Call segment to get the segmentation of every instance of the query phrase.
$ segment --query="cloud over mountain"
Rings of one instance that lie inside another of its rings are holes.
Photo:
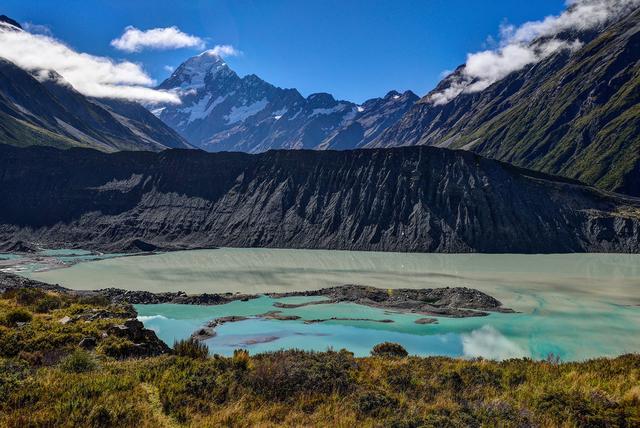
[[[431,95],[429,100],[436,105],[446,104],[462,93],[471,93],[481,91],[513,72],[540,61],[561,50],[577,50],[583,45],[579,40],[563,40],[556,38],[560,33],[570,31],[582,31],[596,28],[632,10],[640,4],[640,0],[570,0],[567,4],[567,9],[558,16],[549,16],[542,20],[528,22],[518,27],[511,25],[504,25],[501,29],[501,40],[497,48],[467,55],[467,60],[460,73],[450,76],[448,87]]]
[[[79,52],[53,37],[41,34],[33,34],[6,23],[0,23],[0,57],[7,59],[22,68],[31,71],[45,79],[49,70],[54,70],[82,94],[93,97],[126,99],[152,103],[179,103],[181,99],[175,94],[150,88],[155,83],[140,65],[127,61],[116,61],[110,58]]]
[[[127,52],[139,52],[145,49],[164,50],[183,48],[196,48],[200,49],[204,48],[205,44],[204,40],[196,36],[187,34],[183,32],[176,26],[161,28],[155,28],[143,31],[133,26],[128,26],[120,37],[111,41],[111,46],[119,50]]]

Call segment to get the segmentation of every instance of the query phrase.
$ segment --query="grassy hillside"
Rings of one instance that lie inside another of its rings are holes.
[[[408,357],[395,347],[379,348],[373,357],[355,358],[347,350],[312,353],[293,350],[252,356],[240,350],[231,358],[203,356],[201,346],[191,342],[182,343],[172,355],[135,359],[122,359],[128,346],[126,341],[116,342],[104,332],[130,315],[131,306],[113,306],[100,299],[80,298],[58,293],[22,289],[4,292],[0,298],[0,427],[72,426],[99,427],[336,426],[340,427],[555,426],[640,426],[640,355],[628,355],[613,359],[601,359],[578,363],[560,363],[552,358],[541,362],[528,360],[490,361]],[[95,338],[96,348],[90,351],[80,349],[77,344],[85,337]],[[61,323],[66,318],[80,317],[80,321]]]
[[[604,189],[640,196],[640,9],[597,33],[565,35],[570,41],[578,37],[586,43],[574,53],[561,51],[540,62],[513,73],[480,92],[461,95],[444,105],[433,105],[430,101],[431,94],[444,90],[462,69],[457,70],[417,104],[395,125],[383,133],[373,146],[382,147],[420,144],[472,150],[482,155],[525,167],[577,179]]]
[[[637,64],[640,47],[640,15],[636,14],[633,18],[614,26],[574,55],[565,67],[550,75],[542,85],[517,94],[510,99],[512,107],[488,121],[475,131],[460,139],[461,146],[477,141],[473,149],[483,154],[531,168],[575,178],[608,190],[615,190],[635,194],[639,191],[636,185],[640,172],[640,70]]]

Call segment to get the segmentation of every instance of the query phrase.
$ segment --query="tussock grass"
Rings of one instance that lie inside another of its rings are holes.
[[[69,300],[64,295],[60,297],[61,306],[46,313],[33,313],[31,321],[20,325],[0,326],[0,427],[75,426],[98,427],[154,427],[285,426],[386,427],[531,426],[554,427],[640,426],[640,355],[627,355],[612,359],[598,359],[577,363],[517,359],[499,362],[482,360],[462,360],[439,357],[424,358],[407,356],[396,345],[384,345],[382,351],[394,351],[391,357],[381,353],[365,358],[355,358],[348,351],[307,352],[294,350],[254,355],[239,350],[233,357],[205,356],[190,344],[186,345],[184,354],[141,359],[121,360],[102,353],[100,344],[93,352],[78,350],[77,342],[87,334],[102,340],[101,332],[121,319],[105,319],[61,325],[59,318],[92,308],[85,303]],[[20,308],[30,311],[50,294],[19,303],[15,295],[0,296],[0,318]],[[47,358],[54,352],[59,358]]]

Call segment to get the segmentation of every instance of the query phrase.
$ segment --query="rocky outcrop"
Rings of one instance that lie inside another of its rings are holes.
[[[138,251],[142,242],[159,249],[213,248],[219,246],[433,252],[541,253],[560,252],[638,252],[640,248],[640,201],[592,189],[577,182],[528,171],[467,152],[425,147],[346,151],[274,151],[256,155],[175,150],[158,153],[126,152],[107,154],[85,149],[58,150],[44,147],[18,148],[0,145],[0,244],[9,246],[11,242],[35,243],[52,248],[71,247],[105,251]]]
[[[120,300],[103,303],[102,304],[62,318],[57,321],[64,325],[75,323],[89,323],[101,320],[109,320],[108,327],[102,333],[99,340],[92,336],[85,337],[77,344],[83,349],[93,349],[110,337],[124,340],[128,342],[125,346],[115,346],[105,350],[106,354],[119,358],[136,358],[154,356],[170,353],[171,349],[162,341],[158,338],[154,331],[144,328],[144,324],[136,319],[137,313],[132,305],[128,302]],[[53,285],[21,277],[10,273],[0,272],[0,293],[25,288],[29,288],[65,294],[74,298],[87,299],[78,301],[91,304],[93,299],[104,299],[105,295],[98,291],[73,291],[57,285]]]
[[[52,291],[65,293],[72,292],[72,291],[56,284],[50,284],[30,279],[10,273],[0,271],[0,293],[25,288],[29,288],[38,289],[46,291]]]
[[[134,291],[112,288],[99,290],[95,292],[106,297],[111,301],[115,303],[120,302],[126,302],[132,304],[154,304],[167,303],[180,304],[203,305],[219,305],[228,303],[239,300],[244,301],[255,298],[258,296],[233,293],[212,294],[208,293],[189,295],[182,291],[154,293],[146,291]]]
[[[135,319],[129,319],[124,324],[111,326],[107,331],[107,335],[125,339],[133,343],[133,347],[128,347],[117,356],[121,358],[147,357],[160,355],[170,353],[171,349],[162,341],[156,335],[152,330],[145,329],[143,323]]]
[[[346,302],[394,311],[458,318],[464,317],[485,316],[490,312],[513,313],[511,309],[503,307],[500,301],[478,290],[463,287],[426,289],[390,289],[386,290],[373,287],[357,285],[345,285],[341,286],[309,291],[281,293],[274,293],[268,294],[274,298],[279,298],[297,296],[321,296],[327,298],[322,300],[316,300],[299,304],[289,304],[277,302],[273,306],[283,308],[294,308],[312,305],[319,305]]]

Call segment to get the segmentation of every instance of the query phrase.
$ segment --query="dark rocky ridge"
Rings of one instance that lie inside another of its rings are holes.
[[[22,240],[22,245],[37,244],[51,248],[81,248],[105,251],[133,251],[161,249],[211,248],[219,246],[301,248],[430,252],[546,253],[553,252],[638,252],[640,248],[640,200],[595,190],[577,182],[528,171],[470,153],[429,147],[344,151],[273,151],[258,155],[175,150],[160,152],[123,152],[108,154],[86,149],[60,150],[42,147],[20,148],[0,145],[0,245],[7,246]]]

